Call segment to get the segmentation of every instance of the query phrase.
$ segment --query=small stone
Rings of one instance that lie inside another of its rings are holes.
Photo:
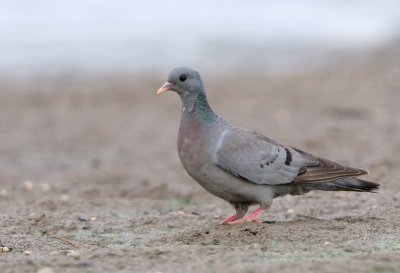
[[[322,244],[326,247],[328,247],[332,245],[334,243],[327,241],[326,241]]]
[[[30,256],[28,255],[32,255],[32,252],[27,250],[23,252],[25,253],[23,254]]]
[[[93,216],[93,217],[90,218],[90,221],[96,221],[97,219],[97,218]]]
[[[60,196],[61,201],[65,202],[69,200],[69,195],[65,194],[64,194]]]
[[[256,243],[253,243],[251,246],[252,249],[260,249],[261,245],[260,247],[260,244]]]
[[[180,210],[179,212],[178,210],[176,214],[179,215],[185,215],[185,212]]]
[[[292,215],[294,215],[296,213],[295,210],[291,209],[288,209],[287,212],[287,214]]]
[[[36,273],[54,273],[54,270],[50,267],[43,267],[39,269]]]
[[[68,250],[67,256],[71,257],[75,259],[80,259],[80,255],[79,252],[78,252],[74,250],[70,250],[69,252]]]
[[[9,248],[4,246],[4,247],[1,248],[2,252],[6,253],[10,252],[10,249]]]
[[[25,189],[31,191],[33,189],[34,185],[35,184],[31,181],[29,180],[25,180],[27,181],[24,181],[23,186]]]

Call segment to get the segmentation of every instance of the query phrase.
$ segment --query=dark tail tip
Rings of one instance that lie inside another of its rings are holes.
[[[380,184],[373,182],[360,179],[356,178],[347,178],[343,179],[340,179],[333,182],[333,184],[342,190],[353,191],[368,192],[372,192],[377,193],[380,188]]]

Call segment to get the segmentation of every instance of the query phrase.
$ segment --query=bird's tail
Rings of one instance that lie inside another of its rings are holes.
[[[350,178],[344,178],[336,180],[331,181],[306,184],[303,186],[305,190],[313,190],[334,191],[347,191],[370,192],[376,192],[380,189],[380,184],[352,177]]]

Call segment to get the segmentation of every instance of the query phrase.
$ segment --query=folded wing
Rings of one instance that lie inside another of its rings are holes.
[[[239,128],[231,128],[225,130],[218,141],[216,149],[215,157],[217,165],[222,169],[231,174],[253,183],[271,185],[278,185],[294,183],[299,183],[297,184],[330,181],[345,177],[351,177],[366,174],[365,170],[347,167],[329,160],[317,157],[297,149],[281,145],[280,144],[261,135],[251,131]]]

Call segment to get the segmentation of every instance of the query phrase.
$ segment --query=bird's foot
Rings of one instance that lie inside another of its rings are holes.
[[[228,224],[238,219],[237,215],[236,214],[229,217],[220,223],[221,224]]]
[[[238,224],[252,222],[262,223],[263,222],[258,219],[257,220],[258,215],[262,213],[263,211],[264,210],[260,208],[258,209],[248,216],[244,218],[237,219],[226,223],[231,224]]]
[[[254,218],[256,219],[249,219],[249,217],[245,217],[247,218],[243,218],[239,219],[229,222],[226,223],[231,225],[238,224],[253,222],[262,223],[262,221],[259,221],[261,220]]]

